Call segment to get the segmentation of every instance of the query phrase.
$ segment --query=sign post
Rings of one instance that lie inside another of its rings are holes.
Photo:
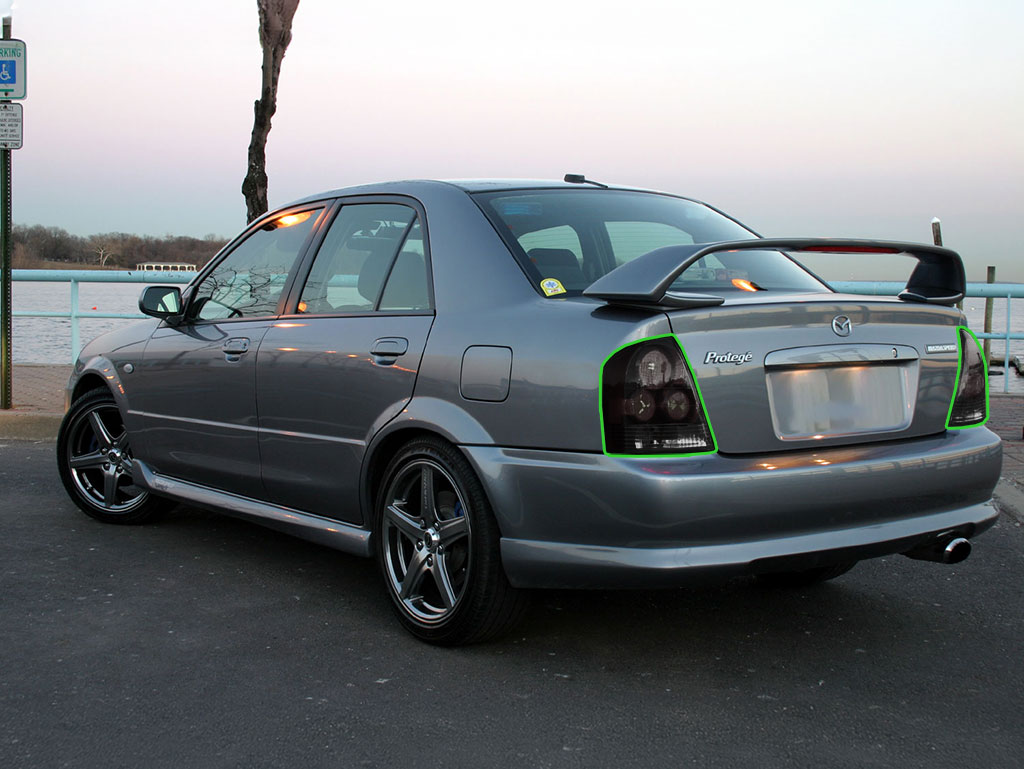
[[[0,307],[0,409],[12,409],[12,205],[11,152],[22,145],[22,109],[20,104],[11,104],[8,100],[26,98],[26,50],[24,41],[11,40],[11,17],[3,17],[3,38],[0,42],[0,218],[0,296],[2,303]]]

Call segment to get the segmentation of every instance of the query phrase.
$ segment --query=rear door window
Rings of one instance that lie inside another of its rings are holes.
[[[360,313],[389,310],[396,311],[414,311],[430,309],[428,282],[422,230],[415,210],[405,204],[346,204],[334,220],[316,256],[300,297],[298,312],[311,314]]]
[[[379,311],[402,312],[416,312],[430,309],[427,266],[422,230],[418,218],[409,229],[385,284],[378,307]]]

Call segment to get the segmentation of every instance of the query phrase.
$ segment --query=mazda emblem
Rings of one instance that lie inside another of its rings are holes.
[[[832,328],[835,334],[843,337],[850,335],[852,328],[852,324],[850,320],[847,316],[840,315],[832,319]]]

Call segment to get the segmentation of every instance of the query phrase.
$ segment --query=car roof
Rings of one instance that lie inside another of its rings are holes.
[[[447,180],[446,183],[456,186],[469,192],[496,191],[506,190],[559,188],[566,189],[594,189],[595,185],[582,183],[571,183],[563,181],[553,180],[519,179],[466,179],[462,180]],[[624,187],[616,185],[605,185],[611,189],[624,189],[635,190],[635,188]]]
[[[469,193],[537,189],[579,189],[598,190],[603,188],[584,183],[571,183],[555,180],[515,179],[472,179],[446,180],[414,179],[358,185],[326,191],[299,199],[277,208],[283,208],[335,197],[355,195],[380,195],[397,194],[416,195],[440,187],[457,188]],[[684,197],[654,190],[623,186],[607,185],[606,189],[668,195],[672,197]],[[684,198],[696,202],[702,202],[691,198]]]

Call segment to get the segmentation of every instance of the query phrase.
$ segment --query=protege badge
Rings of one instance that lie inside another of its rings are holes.
[[[750,362],[753,357],[752,353],[748,352],[740,354],[731,352],[719,353],[710,350],[706,355],[704,360],[704,364],[720,364],[731,363],[737,365],[741,365]]]

